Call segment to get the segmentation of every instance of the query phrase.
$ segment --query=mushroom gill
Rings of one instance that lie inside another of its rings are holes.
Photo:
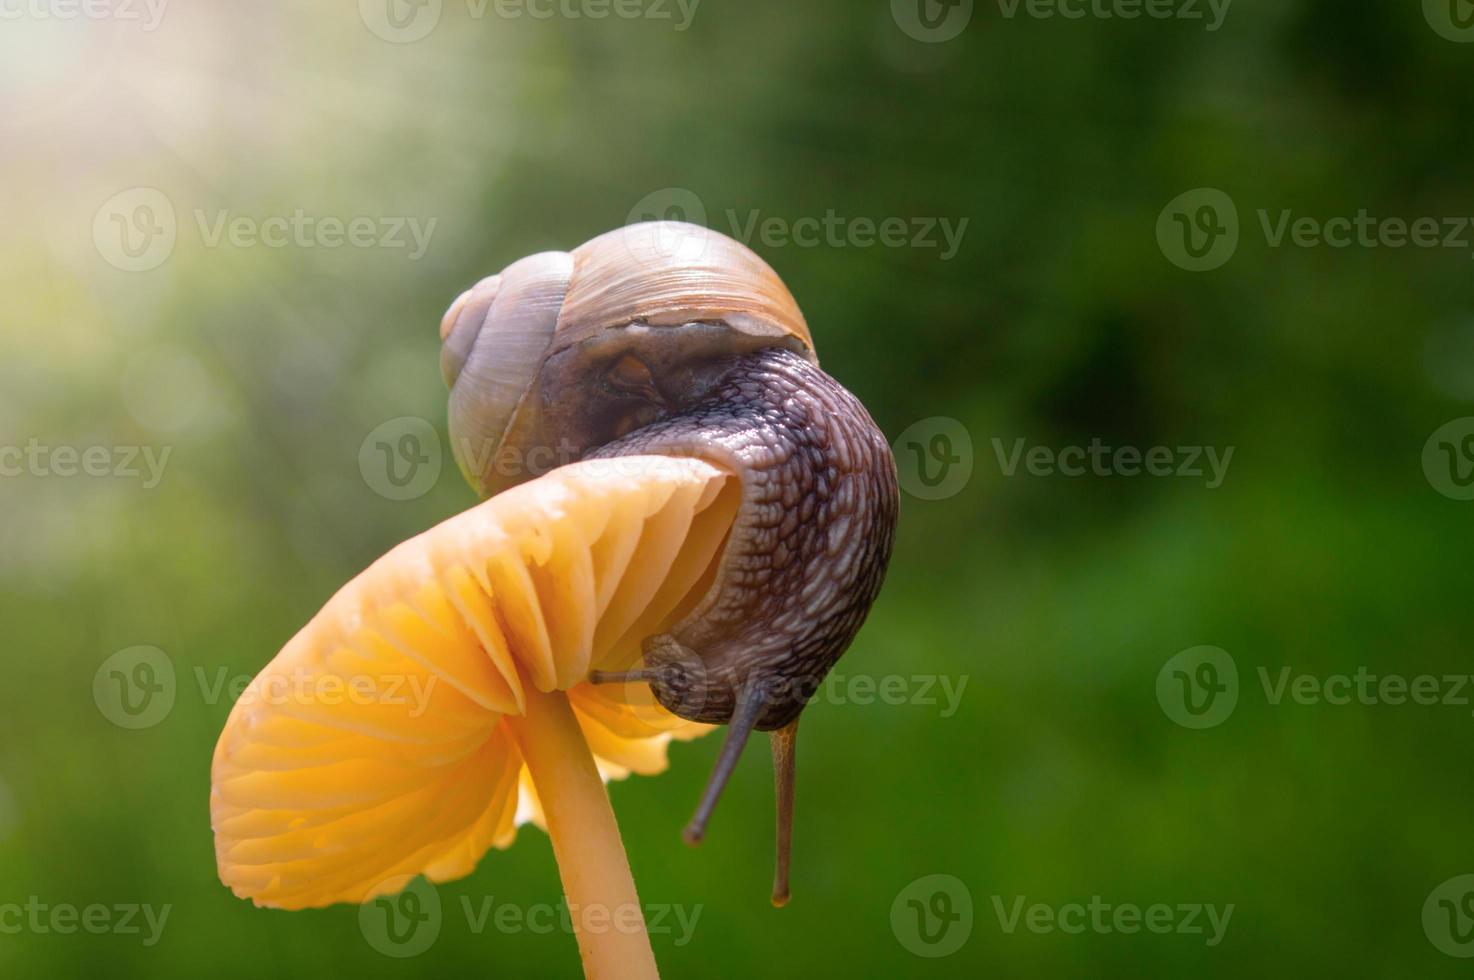
[[[251,683],[229,716],[213,757],[211,809],[220,877],[236,894],[263,906],[294,909],[370,900],[410,874],[442,882],[469,874],[488,848],[511,846],[518,811],[541,818],[549,789],[578,779],[556,770],[579,760],[537,759],[558,738],[558,714],[576,719],[575,734],[606,778],[663,771],[668,741],[696,737],[710,729],[668,714],[640,685],[596,687],[585,682],[590,670],[624,670],[640,659],[640,640],[678,620],[705,592],[738,508],[740,485],[719,468],[696,459],[632,456],[575,463],[495,497],[395,548],[338,592]],[[607,901],[608,896],[573,895],[563,851],[579,848],[579,829],[550,827],[571,902]]]

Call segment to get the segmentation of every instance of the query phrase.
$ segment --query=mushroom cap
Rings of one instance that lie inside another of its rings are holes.
[[[294,909],[368,900],[418,873],[438,882],[468,875],[488,848],[511,846],[520,817],[536,820],[541,809],[506,720],[523,712],[525,685],[565,691],[604,777],[663,772],[669,740],[697,737],[710,729],[668,714],[638,685],[591,686],[589,670],[625,670],[641,658],[641,641],[678,621],[703,596],[738,507],[741,484],[722,470],[698,459],[634,456],[575,463],[505,492],[398,546],[340,590],[253,680],[231,712],[213,755],[211,805],[219,875],[237,895],[264,906]]]

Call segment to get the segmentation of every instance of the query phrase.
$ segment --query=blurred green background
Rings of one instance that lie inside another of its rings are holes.
[[[355,908],[269,913],[234,898],[216,879],[207,805],[210,753],[230,706],[213,685],[253,675],[337,588],[388,548],[473,502],[452,464],[415,500],[387,500],[360,471],[359,448],[381,423],[411,415],[445,431],[436,324],[458,291],[522,255],[574,245],[647,211],[699,205],[711,227],[843,217],[840,244],[751,239],[802,302],[827,369],[862,398],[887,434],[947,432],[960,462],[943,500],[907,495],[888,588],[838,673],[856,681],[906,676],[903,703],[838,696],[809,709],[801,742],[794,904],[770,909],[772,787],[766,752],[749,751],[700,851],[678,840],[717,749],[714,738],[673,748],[669,773],[610,787],[644,902],[701,906],[691,941],[653,937],[667,977],[1466,975],[1470,917],[1436,902],[1439,885],[1473,870],[1470,704],[1305,704],[1267,692],[1260,677],[1470,673],[1471,505],[1424,471],[1436,429],[1474,413],[1474,235],[1457,247],[1272,247],[1259,216],[1470,217],[1474,45],[1457,43],[1460,3],[1235,2],[1215,31],[1203,19],[1037,16],[998,2],[924,8],[957,36],[933,41],[904,2],[840,0],[635,4],[644,17],[535,16],[525,7],[287,2],[168,6],[159,19],[61,18],[54,0],[36,0],[0,21],[0,447],[143,447],[170,454],[161,480],[24,472],[0,478],[0,903],[171,905],[163,936],[0,931],[0,976],[574,976],[573,938],[469,929],[460,900],[528,906],[560,898],[550,847],[536,830],[439,891],[446,912],[438,940],[417,958],[390,959],[365,942]],[[1226,478],[1005,473],[1017,439],[1030,446],[1233,447]],[[294,215],[436,221],[422,257],[411,248],[211,243],[216,220]],[[1233,905],[1224,935],[1038,931],[999,920],[1024,904]],[[168,717],[137,731],[118,726],[94,701],[93,678],[109,655],[143,644],[166,652],[177,679]],[[1235,201],[1241,234],[1232,259],[1206,272],[1181,269],[1156,234],[1169,201],[1207,186]],[[1200,731],[1174,722],[1171,658],[1205,644],[1227,651],[1240,682],[1233,713]],[[959,249],[867,243],[854,218],[968,221]],[[915,881],[950,874],[951,910],[972,907],[937,946],[916,941]],[[913,676],[966,685],[952,713]],[[903,483],[923,487],[915,449],[900,445]]]

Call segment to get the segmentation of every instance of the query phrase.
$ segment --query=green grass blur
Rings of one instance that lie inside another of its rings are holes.
[[[354,908],[288,914],[254,909],[216,880],[207,804],[210,755],[230,703],[207,692],[258,670],[340,585],[393,545],[473,503],[453,465],[417,500],[385,500],[359,475],[359,445],[381,422],[416,415],[445,431],[436,324],[458,291],[524,254],[573,245],[624,222],[647,195],[678,187],[721,232],[769,218],[967,219],[959,249],[753,242],[803,304],[826,368],[861,397],[891,438],[926,418],[954,418],[970,433],[972,477],[942,501],[907,495],[888,587],[837,673],[854,683],[904,675],[911,700],[887,705],[852,685],[804,715],[792,906],[770,909],[772,792],[767,752],[753,744],[699,851],[678,839],[718,747],[715,739],[674,747],[669,773],[610,787],[644,902],[701,909],[690,939],[654,937],[666,977],[1456,976],[1468,971],[1425,933],[1424,902],[1444,880],[1474,871],[1471,705],[1273,703],[1260,677],[1471,673],[1471,506],[1431,487],[1422,458],[1433,431],[1474,411],[1474,234],[1453,248],[1270,247],[1259,216],[1473,217],[1474,47],[1441,38],[1415,3],[1239,2],[1215,32],[1196,20],[1007,17],[985,1],[956,40],[922,44],[900,29],[885,1],[702,2],[690,20],[500,17],[449,1],[430,36],[402,45],[377,38],[350,4],[287,3],[170,6],[157,27],[28,17],[0,24],[0,445],[169,447],[164,479],[0,477],[0,910],[8,903],[171,905],[163,938],[0,928],[0,977],[571,977],[579,964],[571,936],[471,928],[461,903],[554,904],[561,896],[547,838],[531,828],[466,879],[441,886],[442,932],[421,956],[395,960],[366,943]],[[295,213],[436,219],[428,250],[209,245],[218,215],[258,219]],[[1005,474],[1017,439],[1031,446],[1234,447],[1221,487],[1200,478]],[[1024,903],[1233,904],[1221,943],[1204,935],[1007,930],[999,917]],[[1184,272],[1158,249],[1157,218],[1168,201],[1196,187],[1220,187],[1238,204],[1242,241],[1221,269]],[[94,243],[94,216],[114,194],[156,187],[177,210],[178,240],[168,261],[145,273],[115,269]],[[116,726],[93,704],[93,674],[115,650],[158,646],[178,671],[169,717],[136,732]],[[1176,725],[1157,700],[1157,674],[1176,653],[1220,646],[1238,665],[1239,703],[1227,721],[1202,731]],[[966,945],[943,959],[915,955],[891,915],[903,889],[934,873],[961,880],[974,910]],[[927,701],[913,675],[965,685],[953,713]]]

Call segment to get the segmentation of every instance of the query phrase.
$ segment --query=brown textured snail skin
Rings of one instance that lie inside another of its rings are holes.
[[[595,239],[571,253],[546,253],[522,260],[463,295],[445,316],[442,364],[451,391],[450,424],[454,452],[474,487],[488,495],[577,458],[654,454],[700,457],[740,477],[741,504],[708,592],[671,631],[644,641],[644,669],[592,681],[646,680],[662,706],[685,719],[732,725],[702,802],[685,833],[697,842],[752,729],[772,731],[779,803],[777,905],[786,901],[795,730],[799,713],[856,634],[879,591],[891,551],[897,517],[896,469],[886,440],[858,400],[819,368],[807,326],[787,288],[760,258],[732,239],[696,226],[663,222],[630,226]]]

